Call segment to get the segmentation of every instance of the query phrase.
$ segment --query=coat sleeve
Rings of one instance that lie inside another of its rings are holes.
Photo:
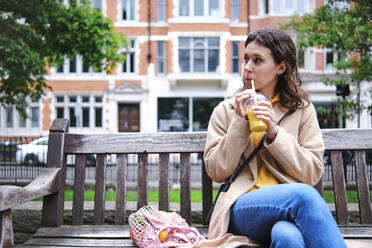
[[[324,144],[320,128],[318,122],[314,106],[311,104],[304,108],[298,132],[298,136],[297,138],[292,134],[288,132],[283,128],[279,127],[277,136],[273,142],[269,144],[265,142],[265,146],[267,150],[277,162],[280,169],[282,169],[285,173],[294,178],[298,181],[312,185],[315,185],[320,179],[324,168],[323,163]]]
[[[229,109],[229,105],[225,103],[221,103],[214,109],[209,122],[205,148],[204,153],[204,161],[208,175],[216,182],[222,182],[228,179],[237,167],[241,157],[247,146],[250,141],[250,133],[248,121],[238,116],[233,109]]]

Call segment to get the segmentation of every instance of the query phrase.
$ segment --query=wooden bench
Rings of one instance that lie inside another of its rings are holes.
[[[11,209],[18,205],[39,197],[43,196],[42,219],[41,227],[32,238],[18,247],[59,247],[63,246],[78,247],[98,246],[103,247],[133,247],[133,243],[129,238],[126,209],[128,204],[126,200],[128,154],[138,154],[138,173],[137,188],[138,192],[137,209],[148,204],[148,157],[152,154],[159,154],[159,197],[158,208],[165,211],[170,211],[169,192],[169,165],[170,153],[180,153],[180,213],[190,224],[192,213],[190,179],[190,158],[192,153],[198,153],[202,155],[205,143],[206,132],[186,133],[148,133],[92,134],[73,134],[68,132],[68,120],[62,119],[56,119],[50,128],[47,166],[41,175],[28,185],[24,187],[10,186],[0,186],[0,228],[1,242],[0,247],[8,248],[13,247],[13,237]],[[372,217],[368,183],[365,150],[372,149],[372,129],[328,129],[322,130],[326,149],[330,152],[331,156],[336,208],[336,218],[345,239],[352,240],[363,240],[372,246]],[[342,150],[353,150],[356,170],[360,220],[360,224],[350,224],[346,199],[346,189],[343,170]],[[105,206],[105,186],[106,158],[110,154],[117,154],[116,166],[117,170],[115,213],[115,225],[108,225],[104,223]],[[86,154],[96,154],[96,171],[93,225],[83,225],[84,202],[85,160]],[[64,201],[64,191],[66,183],[66,154],[76,154],[75,161],[73,191],[72,226],[63,225]],[[212,182],[202,167],[202,215],[205,220],[212,203]],[[198,227],[205,236],[207,232],[207,227]],[[321,195],[323,190],[321,183],[316,186]]]

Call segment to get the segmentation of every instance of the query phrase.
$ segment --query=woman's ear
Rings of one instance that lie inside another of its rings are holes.
[[[284,61],[283,61],[278,65],[277,69],[277,73],[278,77],[280,75],[286,71],[286,65]]]

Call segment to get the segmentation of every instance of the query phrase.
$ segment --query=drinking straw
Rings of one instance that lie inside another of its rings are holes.
[[[257,100],[256,95],[255,91],[256,93],[255,89],[254,80],[251,80],[251,85],[254,92],[253,96],[255,105],[257,105]]]

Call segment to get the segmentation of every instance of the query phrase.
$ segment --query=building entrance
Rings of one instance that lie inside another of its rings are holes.
[[[132,103],[128,104],[127,103],[123,104],[119,104],[118,107],[118,114],[119,126],[118,128],[119,132],[139,132],[140,130],[139,119],[140,121],[139,114],[139,104],[137,103]]]

